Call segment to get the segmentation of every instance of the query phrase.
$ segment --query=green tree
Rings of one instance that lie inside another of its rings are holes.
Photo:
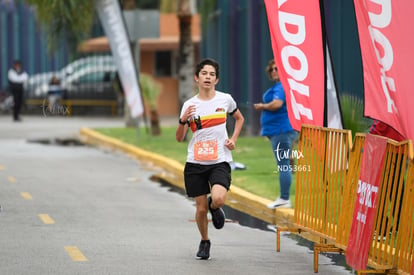
[[[72,53],[76,52],[77,46],[80,42],[89,37],[92,25],[96,15],[94,7],[95,1],[93,0],[78,1],[70,0],[25,0],[25,2],[35,8],[37,16],[37,21],[45,27],[46,29],[49,50],[53,52],[58,47],[62,37],[68,44]],[[122,9],[151,8],[158,8],[158,1],[150,0],[120,0],[120,2]]]
[[[154,136],[161,134],[161,131],[158,111],[157,108],[157,102],[158,96],[161,90],[161,86],[160,83],[156,82],[153,77],[147,74],[141,73],[139,77],[140,86],[143,96],[145,103],[149,110],[151,130],[151,134]]]
[[[177,14],[179,21],[179,32],[180,30],[179,46],[179,106],[178,106],[180,110],[185,101],[193,95],[193,83],[194,61],[194,46],[192,40],[191,28],[192,22],[192,4],[191,0],[178,0]]]
[[[26,3],[34,7],[36,11],[37,20],[46,30],[49,50],[53,52],[59,45],[62,38],[67,42],[72,53],[76,53],[76,48],[79,42],[89,36],[94,17],[94,1],[89,0],[83,1],[70,1],[48,0],[26,0]]]
[[[364,104],[363,99],[358,97],[347,94],[342,94],[340,100],[341,106],[344,125],[344,129],[352,130],[353,138],[356,133],[361,133],[368,132],[369,128],[372,123],[372,119],[368,118],[364,116]]]

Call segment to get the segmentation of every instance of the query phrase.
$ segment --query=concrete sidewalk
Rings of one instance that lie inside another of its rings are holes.
[[[31,140],[63,138],[80,138],[80,129],[84,128],[82,138],[91,144],[109,147],[140,157],[153,162],[167,172],[166,175],[175,173],[182,175],[182,165],[172,160],[130,147],[124,145],[105,138],[97,137],[89,129],[100,127],[124,127],[123,118],[111,117],[46,117],[40,116],[23,116],[23,122],[13,122],[11,116],[0,116],[0,142],[7,140],[20,140],[24,141]],[[247,251],[239,253],[244,256],[240,260],[249,262],[252,267],[259,265],[272,265],[275,273],[280,274],[313,274],[313,256],[309,242],[297,236],[288,234],[282,234],[280,254],[275,251],[276,235],[268,230],[244,229],[245,230],[254,230],[255,234],[264,234],[263,240],[269,237],[274,243],[256,243],[254,250],[268,251],[259,257],[252,255]],[[249,209],[253,209],[260,213],[264,212],[271,216],[275,213],[265,207],[268,200],[254,196],[234,187],[229,194],[228,205],[237,209],[241,205],[247,214],[251,214]],[[319,274],[352,274],[344,268],[343,258],[335,258],[342,262],[338,263],[327,257],[320,255],[319,260]],[[234,259],[232,270],[235,272],[230,274],[250,274],[243,270],[238,270],[237,259]],[[176,118],[165,118],[161,120],[162,125],[176,125]],[[220,232],[235,240],[237,239],[237,230],[233,231],[229,230]],[[164,265],[167,271],[169,266],[168,259],[160,259],[160,265]],[[178,188],[182,181],[175,174]],[[166,228],[165,237],[171,231]],[[213,270],[220,272],[220,268],[215,267]],[[241,242],[240,249],[244,247]]]

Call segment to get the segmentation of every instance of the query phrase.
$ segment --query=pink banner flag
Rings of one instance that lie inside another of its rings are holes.
[[[414,275],[414,259],[413,257],[413,262],[411,271],[411,275]]]
[[[363,65],[365,98],[365,115],[382,121],[390,125],[408,139],[414,139],[414,98],[411,93],[413,88],[411,67],[414,62],[414,30],[413,25],[414,1],[410,0],[354,0]]]
[[[346,261],[349,266],[356,270],[366,269],[368,260],[368,254],[372,237],[372,233],[374,224],[377,205],[377,200],[380,190],[379,182],[381,175],[381,168],[383,164],[387,143],[386,139],[375,135],[367,134],[365,139],[362,163],[360,177],[358,181],[357,198],[355,204],[351,229],[347,246]]]
[[[324,46],[322,36],[320,7],[319,0],[265,0],[267,14],[274,58],[285,93],[289,117],[291,124],[294,129],[299,130],[304,123],[318,126],[324,126],[325,73],[324,64]]]

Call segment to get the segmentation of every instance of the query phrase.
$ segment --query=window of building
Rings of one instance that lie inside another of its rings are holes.
[[[143,9],[152,9],[159,10],[160,5],[159,2],[161,1],[157,0],[135,0],[136,6],[136,8]]]
[[[175,76],[176,74],[176,67],[175,56],[173,51],[157,51],[155,55],[155,75],[161,77],[168,77]]]

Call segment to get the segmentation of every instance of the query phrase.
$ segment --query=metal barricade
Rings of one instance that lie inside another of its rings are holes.
[[[296,185],[294,215],[294,229],[278,228],[278,252],[280,248],[280,231],[303,232],[308,232],[320,239],[314,243],[314,272],[318,272],[318,252],[333,252],[346,253],[356,200],[365,139],[365,134],[356,134],[353,145],[351,139],[351,133],[347,131],[304,125],[301,130],[299,141],[298,150],[302,152],[304,158],[298,160],[298,166],[311,168],[299,171],[296,178]],[[384,162],[381,168],[380,186],[374,227],[371,234],[372,238],[368,258],[368,267],[372,269],[358,270],[358,274],[399,272],[401,274],[410,274],[413,265],[414,237],[414,165],[411,141],[396,142],[388,138]]]
[[[349,149],[352,143],[352,137],[350,131],[303,125],[301,129],[299,140],[298,149],[304,157],[298,160],[298,167],[303,167],[297,172],[296,183],[294,213],[294,226],[300,232],[305,231],[317,236],[320,238],[320,242],[314,245],[314,269],[317,273],[318,265],[318,253],[321,251],[340,251],[331,244],[335,241],[338,229],[338,221],[342,204],[343,184],[346,180],[347,168]],[[278,252],[280,249],[279,237],[280,231],[292,231],[294,230],[283,228],[278,228],[277,232],[278,248]]]
[[[335,245],[345,251],[348,243],[350,230],[352,224],[352,220],[355,204],[357,193],[356,193],[362,160],[364,141],[365,143],[365,134],[357,133],[354,138],[354,142],[349,154],[349,158],[347,175],[347,179],[344,183],[343,190],[343,196],[342,211],[338,221],[338,230]]]
[[[411,159],[408,166],[408,171],[405,183],[402,204],[401,212],[397,236],[397,251],[396,253],[397,261],[396,263],[399,274],[413,274],[414,270],[414,160]]]

